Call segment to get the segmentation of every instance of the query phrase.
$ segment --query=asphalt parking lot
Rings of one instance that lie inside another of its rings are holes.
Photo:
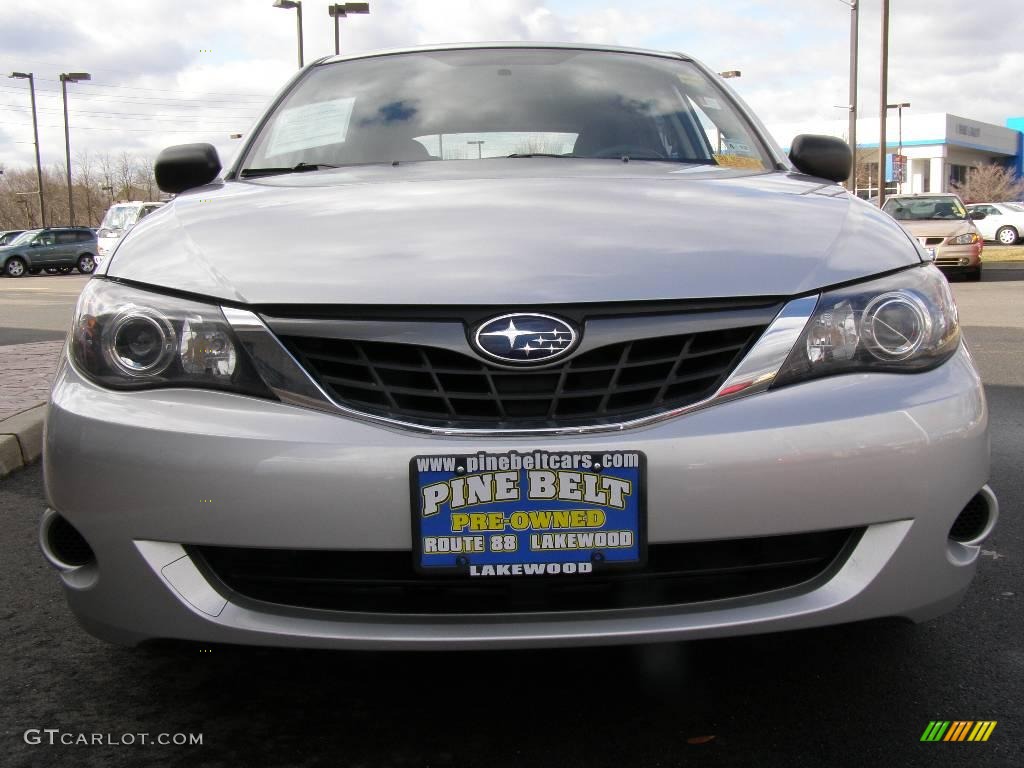
[[[76,299],[91,276],[75,273],[65,275],[52,275],[26,276],[18,279],[0,278],[0,345],[5,345],[64,339],[71,321]]]
[[[7,598],[0,607],[0,679],[4,680],[0,717],[3,765],[204,766],[616,766],[956,766],[1024,766],[1024,588],[1024,528],[1018,512],[1024,507],[1024,268],[1016,268],[986,270],[983,282],[955,284],[962,323],[986,385],[992,417],[992,485],[1001,499],[1001,522],[984,549],[977,578],[964,604],[953,613],[921,626],[883,621],[793,633],[655,646],[504,653],[366,654],[173,645],[126,649],[107,646],[80,631],[65,607],[57,579],[36,550],[36,526],[44,501],[38,464],[0,481],[0,576]],[[10,281],[0,282],[0,325],[31,341],[65,316],[85,277],[22,278],[16,296],[17,310],[8,302]],[[201,746],[26,744],[27,729],[54,729],[73,734],[203,734]],[[918,740],[930,720],[998,720],[986,743],[922,743]]]

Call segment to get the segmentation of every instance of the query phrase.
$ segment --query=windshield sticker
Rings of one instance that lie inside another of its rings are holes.
[[[313,103],[283,110],[275,123],[266,156],[273,156],[326,145],[345,142],[354,104],[355,98],[341,98],[332,100]]]
[[[723,139],[723,144],[730,154],[737,154],[749,156],[753,156],[754,154],[751,148],[747,144],[740,142],[727,139]]]
[[[720,110],[721,106],[717,99],[710,97],[704,96],[700,98],[701,105],[708,109]]]
[[[714,159],[719,166],[731,168],[758,170],[764,170],[764,164],[759,158],[740,155],[738,154],[715,154]]]
[[[704,87],[707,81],[700,75],[698,73],[689,71],[682,71],[677,74],[678,80],[685,85],[700,89]]]

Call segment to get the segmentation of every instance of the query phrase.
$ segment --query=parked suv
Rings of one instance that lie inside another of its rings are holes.
[[[84,275],[94,272],[96,264],[97,243],[95,234],[87,227],[50,228],[25,231],[7,246],[0,248],[0,267],[8,277],[22,277],[26,272],[37,274],[42,270],[68,272],[75,268]]]
[[[917,194],[891,196],[886,199],[883,210],[894,218],[913,236],[917,239],[939,268],[948,273],[963,274],[970,280],[979,280],[981,275],[981,256],[983,245],[983,238],[972,220],[982,220],[986,215],[981,211],[969,213],[960,198],[953,194]]]

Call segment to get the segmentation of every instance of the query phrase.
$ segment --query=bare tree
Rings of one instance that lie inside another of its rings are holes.
[[[68,207],[68,195],[66,167],[65,162],[55,162],[46,173],[49,178],[43,183],[51,188],[46,197],[49,201],[49,211],[48,222],[50,226],[70,226],[70,213]]]
[[[86,148],[76,153],[75,164],[75,172],[77,187],[75,196],[76,200],[76,210],[85,209],[87,225],[92,226],[96,224],[95,207],[95,183],[96,179],[95,160]]]
[[[116,199],[159,199],[150,163],[125,152],[116,159],[105,153],[92,154],[83,151],[77,154],[74,161],[73,191],[78,224],[97,226],[109,203]],[[37,197],[37,182],[34,167],[6,167],[0,177],[0,229],[27,229],[41,226]],[[65,166],[61,161],[43,170],[43,190],[48,223],[55,227],[68,224],[67,192]]]
[[[154,200],[157,193],[155,178],[153,168],[153,162],[148,158],[139,158],[136,162],[136,173],[137,185],[143,194],[143,198],[148,201]]]
[[[966,202],[1000,202],[1021,200],[1024,195],[1024,180],[1016,178],[1012,171],[998,164],[988,164],[974,167],[968,170],[965,182],[951,184],[953,190]]]
[[[130,200],[135,199],[136,169],[136,163],[133,157],[127,152],[122,152],[117,161],[116,173],[120,192],[125,200]]]
[[[105,191],[108,196],[108,203],[112,204],[115,197],[116,173],[116,163],[108,152],[102,152],[97,157],[100,177],[103,183],[101,191]]]

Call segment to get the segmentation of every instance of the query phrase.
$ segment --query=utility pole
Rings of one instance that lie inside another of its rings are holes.
[[[854,159],[848,184],[848,191],[854,194],[856,193],[857,157],[857,136],[858,79],[859,11],[858,0],[848,0],[851,12],[850,51],[849,95],[850,102],[849,109],[849,116],[848,139]]]
[[[890,0],[882,0],[881,53],[880,98],[879,122],[880,128],[879,161],[879,184],[878,207],[882,207],[885,201],[886,193],[886,171],[887,135],[886,130],[887,106],[888,62],[889,36],[889,18]]]
[[[34,73],[14,72],[8,77],[18,79],[28,79],[30,88],[31,107],[32,111],[35,154],[37,177],[37,190],[40,213],[40,223],[42,228],[47,228],[46,219],[42,178],[38,132],[37,113],[34,86]]]

